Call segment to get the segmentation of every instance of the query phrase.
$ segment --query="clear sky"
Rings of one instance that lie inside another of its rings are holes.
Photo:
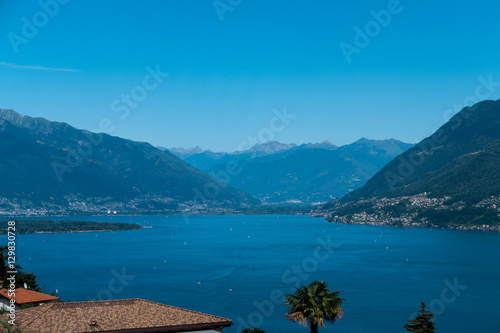
[[[430,134],[448,119],[455,104],[472,104],[476,99],[500,99],[500,48],[498,18],[500,3],[496,0],[457,1],[405,0],[334,1],[328,0],[223,0],[141,1],[53,0],[31,1],[1,0],[0,8],[0,108],[11,108],[22,114],[66,122],[78,128],[107,131],[114,135],[168,147],[189,147],[197,145],[214,150],[234,151],[251,136],[293,143],[315,142],[329,140],[338,145],[350,143],[362,137],[377,139],[395,138],[408,142],[417,142]],[[296,116],[283,122],[273,120],[276,110],[282,112],[285,107],[287,113]],[[149,73],[160,70],[154,77]]]

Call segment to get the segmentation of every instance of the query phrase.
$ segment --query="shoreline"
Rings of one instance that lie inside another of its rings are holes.
[[[349,222],[333,221],[329,221],[325,216],[325,221],[329,223],[335,223],[349,225],[357,225],[380,226],[398,228],[417,228],[438,229],[442,229],[462,231],[470,231],[493,232],[500,232],[500,226],[488,226],[483,228],[482,226],[463,226],[457,225],[449,226],[427,225],[404,225],[396,225],[381,221],[365,222]]]
[[[439,229],[444,229],[462,231],[500,232],[500,226],[492,226],[488,225],[487,227],[479,226],[463,226],[457,225],[449,226],[427,225],[420,225],[416,224],[412,225],[407,224],[397,225],[382,221],[358,222],[328,221],[328,215],[308,212],[309,213],[303,213],[292,212],[286,213],[275,213],[267,212],[247,214],[243,212],[222,213],[202,212],[195,212],[185,213],[177,212],[175,213],[171,212],[166,214],[160,213],[141,213],[137,212],[132,214],[107,214],[59,215],[33,216],[22,216],[8,217],[7,219],[11,218],[28,219],[24,221],[34,221],[34,218],[43,218],[58,217],[62,218],[93,217],[120,217],[143,216],[161,216],[159,215],[172,216],[184,215],[193,216],[226,216],[247,215],[251,216],[256,215],[268,216],[272,215],[279,216],[298,215],[324,219],[325,222],[330,223],[334,223],[350,225],[356,225],[379,226],[399,228],[416,228]],[[137,229],[111,230],[67,231],[69,232],[38,232],[30,233],[28,234],[43,233],[66,233],[89,232],[98,232],[121,231],[135,230],[152,228],[148,226]],[[104,223],[116,223],[114,222],[101,222]],[[86,221],[89,222],[96,222],[94,221]]]

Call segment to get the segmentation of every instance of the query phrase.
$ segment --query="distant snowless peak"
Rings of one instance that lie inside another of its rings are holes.
[[[187,148],[187,149],[180,147],[179,148],[173,147],[169,149],[170,151],[178,153],[186,153],[195,154],[204,152],[205,150],[198,146],[196,146],[192,148]]]
[[[323,140],[325,141],[314,143],[304,143],[300,144],[290,143],[283,143],[276,141],[269,141],[262,143],[257,143],[249,149],[244,151],[226,152],[220,152],[217,154],[240,154],[250,152],[255,153],[259,153],[259,155],[266,155],[288,150],[293,148],[298,149],[321,149],[334,150],[340,148],[328,140]],[[167,150],[181,157],[185,157],[197,154],[208,153],[214,152],[208,149],[204,149],[198,146],[190,148],[174,147]],[[400,141],[393,138],[385,140],[373,140],[363,137],[362,138],[352,143],[351,145],[355,144],[368,145],[397,144],[405,144]],[[162,150],[166,150],[168,148],[160,147],[156,147]]]
[[[287,144],[281,143],[277,141],[267,141],[267,142],[254,145],[250,150],[251,151],[267,151],[265,152],[273,151],[275,152],[292,148],[296,146],[296,144],[290,143],[292,144]]]

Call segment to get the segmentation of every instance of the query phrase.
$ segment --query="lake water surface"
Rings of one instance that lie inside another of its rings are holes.
[[[300,216],[114,216],[73,218],[83,220],[139,223],[152,228],[120,232],[19,235],[17,239],[17,258],[23,268],[36,273],[41,284],[48,290],[58,290],[62,300],[141,298],[230,318],[235,324],[223,332],[234,333],[256,325],[267,332],[310,332],[304,328],[285,319],[286,308],[280,300],[283,293],[292,293],[296,284],[320,280],[327,282],[332,290],[340,290],[344,299],[345,318],[321,331],[331,332],[403,332],[403,326],[420,305],[420,301],[425,301],[436,315],[437,332],[500,332],[500,233],[490,233],[417,228],[412,229],[327,223],[323,219]]]

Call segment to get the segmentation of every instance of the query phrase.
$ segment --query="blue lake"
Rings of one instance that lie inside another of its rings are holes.
[[[84,220],[138,223],[152,228],[120,232],[19,235],[17,239],[17,258],[23,268],[36,273],[41,284],[47,290],[58,290],[62,300],[141,298],[230,318],[235,324],[224,332],[240,332],[243,328],[257,326],[268,332],[309,332],[309,330],[285,319],[286,308],[281,301],[283,293],[292,293],[297,283],[308,283],[314,280],[324,280],[344,298],[345,318],[321,331],[329,332],[403,332],[403,326],[420,305],[420,301],[425,301],[436,315],[437,332],[500,332],[500,233],[491,233],[415,228],[411,229],[326,223],[323,219],[299,216],[114,216],[74,218]]]

